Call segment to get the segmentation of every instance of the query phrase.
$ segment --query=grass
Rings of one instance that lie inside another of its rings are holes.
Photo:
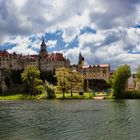
[[[21,94],[6,95],[0,96],[0,100],[22,100],[26,99],[24,100],[37,99],[47,99],[47,95],[44,93],[42,93],[42,94],[34,96],[25,95]],[[85,92],[84,95],[79,95],[79,93],[73,93],[73,97],[72,98],[70,93],[65,93],[65,99],[91,99],[92,98],[92,94],[88,92]],[[61,93],[57,93],[56,95],[56,99],[63,99],[63,94]]]
[[[0,100],[25,100],[38,99],[44,99],[48,97],[44,94],[36,95],[37,96],[32,96],[21,94],[14,94],[10,95],[4,95],[0,96]]]
[[[0,100],[25,100],[38,99],[36,100],[43,99],[47,99],[47,95],[44,91],[44,93],[34,96],[32,96],[21,94],[4,95],[2,95],[0,96]],[[71,93],[65,93],[65,98],[63,98],[63,94],[61,93],[56,93],[56,98],[54,99],[93,99],[94,97],[94,95],[90,92],[84,92],[84,93],[83,95],[79,95],[78,91],[77,93],[73,93],[73,97],[71,97]],[[112,95],[110,95],[105,98],[107,99],[112,99]]]
[[[0,100],[19,100],[23,99],[23,95],[21,94],[14,94],[16,95],[12,95],[0,96]]]
[[[93,98],[93,97],[92,93],[88,92],[84,92],[84,95],[79,95],[79,93],[73,93],[73,97],[71,97],[71,93],[65,93],[65,98],[63,98],[63,94],[61,93],[57,93],[56,95],[56,99],[89,99]]]

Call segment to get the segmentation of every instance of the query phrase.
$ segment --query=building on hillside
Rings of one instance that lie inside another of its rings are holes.
[[[0,51],[0,84],[2,88],[2,83],[4,82],[3,77],[4,77],[3,74],[2,75],[4,69],[13,70],[23,70],[28,66],[36,66],[40,68],[42,72],[43,71],[54,71],[54,69],[64,67],[68,67],[70,66],[70,62],[69,59],[64,58],[63,54],[59,53],[53,53],[49,54],[47,51],[47,47],[45,43],[44,38],[41,44],[40,49],[40,50],[38,55],[25,55],[13,53],[8,53],[6,50]]]
[[[70,65],[70,61],[68,59],[64,58],[63,54],[59,53],[53,53],[49,54],[46,49],[47,49],[47,47],[45,43],[44,38],[43,40],[40,48],[39,55],[25,55],[13,53],[8,53],[5,49],[4,51],[0,51],[0,69],[5,69],[18,70],[22,70],[26,68],[26,66],[35,66],[39,67],[42,71],[52,71],[56,68],[65,67],[69,67]]]
[[[89,79],[102,79],[106,81],[108,81],[111,73],[110,68],[110,64],[103,64],[93,65],[85,66],[84,63],[84,58],[81,54],[80,52],[79,56],[78,69],[83,75],[84,79],[88,80]]]
[[[84,62],[85,60],[81,53],[79,55],[79,60],[77,65],[70,66],[72,67],[70,68],[75,69],[79,71],[83,76],[85,83],[86,86],[88,86],[88,88],[92,89],[97,86],[98,87],[103,88],[101,87],[105,88],[106,84],[107,83],[109,79],[111,74],[110,65],[111,64],[104,64],[92,65],[86,66],[88,65],[84,65]]]

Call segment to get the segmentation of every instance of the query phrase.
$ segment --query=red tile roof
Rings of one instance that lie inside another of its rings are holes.
[[[4,51],[0,51],[0,56],[2,57],[11,55],[5,50]]]
[[[63,56],[63,54],[59,53],[51,53],[53,54],[49,54],[44,57],[44,59],[46,59],[48,61],[66,61],[66,60]]]
[[[107,64],[98,64],[100,65],[96,65],[84,66],[82,67],[83,69],[95,67],[109,67],[111,65]]]

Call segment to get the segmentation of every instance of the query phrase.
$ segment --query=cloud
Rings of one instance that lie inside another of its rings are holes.
[[[65,47],[65,50],[61,50],[61,52],[64,52],[65,56],[69,57],[72,63],[77,63],[77,60],[79,52],[82,51],[83,55],[86,56],[86,63],[90,64],[97,63],[111,63],[112,67],[114,68],[120,64],[124,63],[128,63],[133,65],[137,65],[139,61],[140,43],[139,44],[140,28],[132,28],[140,23],[140,1],[136,0],[126,0],[124,1],[120,0],[116,0],[112,1],[106,0],[95,1],[91,0],[49,0],[10,0],[0,0],[0,43],[3,44],[9,43],[12,47],[7,51],[11,52],[15,51],[19,53],[36,53],[40,46],[41,36],[46,33],[55,33],[59,30],[63,34],[60,34],[64,45],[69,44],[75,39],[78,43],[71,47]],[[49,38],[49,41],[46,43],[50,48],[57,47],[60,41],[53,38]],[[80,33],[86,27],[96,30],[96,33]]]
[[[139,39],[140,33],[140,29],[130,28],[119,28],[117,29],[108,30],[102,31],[102,30],[97,32],[96,34],[87,33],[80,35],[78,39],[79,41],[79,46],[76,48],[68,50],[67,51],[65,54],[71,58],[72,62],[76,61],[75,60],[75,55],[76,55],[78,59],[78,53],[75,53],[75,51],[80,52],[80,50],[85,58],[86,63],[90,65],[91,64],[110,63],[112,68],[115,69],[118,65],[125,64],[123,63],[131,64],[134,71],[134,68],[139,64],[140,54]],[[73,51],[73,56],[72,54]]]
[[[116,0],[109,2],[106,0],[95,1],[91,0],[68,0],[70,1],[64,0],[52,0],[54,1],[48,0],[49,1],[43,0],[29,0],[31,1],[23,0],[0,0],[0,35],[3,37],[1,41],[2,41],[4,37],[8,36],[17,35],[29,35],[40,32],[53,31],[60,29],[64,32],[63,35],[64,41],[68,42],[72,40],[75,36],[79,35],[79,31],[85,26],[90,26],[95,27],[98,29],[109,29],[122,26],[127,27],[133,26],[138,20],[140,8],[139,7],[140,2],[137,0],[132,0],[134,1],[128,0],[124,1],[120,0]],[[77,7],[78,4],[78,9]],[[12,24],[12,29],[11,27]]]
[[[9,53],[11,53],[15,52],[19,54],[21,53],[24,54],[37,54],[36,48],[37,49],[38,49],[39,51],[42,37],[42,34],[41,33],[37,34],[34,34],[30,36],[25,36],[27,37],[23,36],[17,36],[12,38],[5,43],[12,45],[13,46],[15,46],[9,49],[8,50]]]
[[[94,7],[91,13],[90,12],[90,17],[91,21],[95,23],[96,27],[100,29],[109,29],[119,27],[130,27],[134,25],[138,19],[138,6],[140,3],[138,0],[133,0],[135,1],[129,0],[124,0],[126,1],[118,0],[111,1],[107,0],[100,0],[92,5],[92,6],[94,5],[98,6],[94,9]]]
[[[46,42],[47,48],[48,46],[51,50],[51,48],[55,48],[57,44],[57,40],[48,40],[50,41]]]

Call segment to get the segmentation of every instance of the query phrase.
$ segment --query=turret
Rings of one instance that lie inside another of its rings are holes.
[[[78,68],[82,68],[84,64],[84,58],[81,53],[80,51],[79,55]]]
[[[47,50],[46,52],[46,47],[47,47],[45,43],[44,39],[43,37],[42,43],[40,49],[39,55],[42,56],[44,56],[48,54]]]

